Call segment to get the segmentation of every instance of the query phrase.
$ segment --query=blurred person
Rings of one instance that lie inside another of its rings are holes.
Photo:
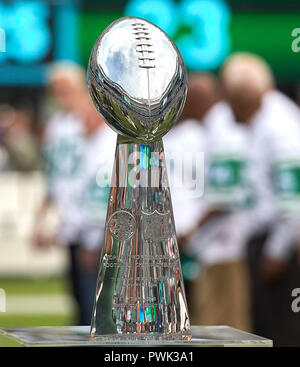
[[[164,140],[165,148],[168,154],[179,152],[184,159],[184,153],[192,153],[193,157],[200,152],[205,154],[208,146],[208,137],[210,132],[214,129],[217,131],[223,127],[222,121],[227,121],[230,111],[229,107],[224,103],[219,100],[218,84],[216,79],[212,74],[204,73],[197,73],[189,75],[188,88],[186,102],[180,119],[175,126],[166,136]],[[195,201],[192,195],[191,189],[187,187],[189,183],[183,182],[184,178],[183,176],[184,170],[187,170],[187,176],[191,177],[194,168],[192,162],[187,160],[183,162],[184,164],[183,171],[178,170],[173,172],[174,169],[170,171],[171,184],[171,190],[173,190],[175,199],[173,205],[175,213],[176,230],[179,242],[185,242],[186,238],[192,231],[197,226],[198,220],[202,220],[202,204],[201,193]],[[182,190],[182,194],[175,192],[175,183]],[[200,179],[204,179],[205,167],[204,168]],[[179,173],[179,177],[172,177]],[[188,199],[189,205],[186,204]],[[192,211],[191,207],[195,208]]]
[[[211,98],[212,93],[206,93],[206,90],[213,87],[209,75],[202,75],[197,77],[193,75],[189,78],[187,97],[185,105],[180,119],[164,138],[164,143],[166,155],[170,168],[169,173],[170,187],[175,215],[175,221],[177,236],[180,243],[184,238],[185,234],[189,232],[193,227],[197,219],[201,217],[201,197],[202,192],[196,193],[191,181],[192,175],[198,173],[202,179],[204,172],[195,172],[195,164],[196,154],[205,152],[206,141],[205,130],[201,123],[202,118],[214,102]],[[195,90],[200,89],[204,96],[207,97],[206,101],[205,99],[195,101]]]
[[[45,164],[45,171],[47,178],[48,190],[48,194],[43,203],[37,217],[38,223],[43,218],[43,214],[47,211],[49,205],[53,202],[57,206],[61,216],[61,221],[59,239],[62,243],[68,243],[72,238],[72,233],[78,222],[78,211],[73,207],[76,202],[75,198],[78,191],[75,190],[79,185],[84,153],[84,126],[81,118],[78,114],[78,108],[77,103],[85,97],[84,84],[84,73],[80,68],[75,65],[67,63],[53,65],[49,72],[49,88],[50,96],[54,98],[58,106],[58,111],[54,113],[48,121],[44,130],[42,141]],[[53,242],[53,238],[45,239],[36,226],[35,243],[40,247],[47,247]],[[68,210],[70,214],[68,217]]]
[[[8,127],[11,125],[15,118],[15,108],[8,104],[1,104],[0,107],[0,141],[2,144],[5,133]]]
[[[82,186],[79,197],[79,206],[81,213],[80,229],[78,239],[77,260],[80,271],[80,275],[77,280],[81,291],[81,300],[83,309],[85,309],[86,319],[83,323],[90,324],[96,289],[100,251],[103,245],[105,229],[105,224],[107,208],[108,203],[116,142],[116,133],[110,128],[105,123],[98,115],[93,105],[92,107],[93,111],[90,117],[84,120],[85,128],[85,140],[86,140],[82,174]]]
[[[275,89],[275,84],[271,69],[266,62],[257,56],[245,53],[238,53],[229,57],[222,69],[222,78],[228,102],[231,106],[237,122],[248,127],[251,135],[248,148],[252,155],[253,163],[252,181],[254,192],[254,205],[249,218],[250,225],[249,232],[251,237],[248,244],[248,256],[251,284],[253,328],[255,333],[273,339],[274,345],[283,346],[300,345],[300,319],[291,311],[291,290],[298,286],[300,271],[295,255],[299,234],[299,221],[300,198],[298,173],[300,165],[300,116],[298,108],[290,99]]]
[[[96,184],[97,165],[101,159],[104,166],[106,154],[111,155],[111,151],[107,152],[107,134],[104,123],[97,113],[89,97],[85,80],[85,72],[78,65],[71,63],[59,63],[52,66],[49,75],[49,89],[58,104],[59,110],[51,117],[46,126],[43,139],[46,172],[48,183],[48,194],[38,211],[34,234],[34,244],[40,248],[47,248],[56,243],[66,245],[69,251],[70,265],[70,276],[73,294],[78,306],[79,315],[76,323],[80,325],[90,324],[97,276],[97,269],[103,233],[101,229],[105,220],[103,214],[98,219],[99,229],[95,230],[95,221],[90,214],[88,202],[91,183],[94,179],[94,188]],[[60,219],[60,225],[57,235],[51,236],[47,235],[41,231],[43,219],[50,204],[54,203],[57,208]]]
[[[199,122],[199,117],[203,116],[213,103],[210,99],[211,95],[204,93],[204,96],[208,96],[208,100],[196,101],[196,106],[200,108],[195,110],[194,96],[195,98],[194,88],[200,88],[204,90],[212,87],[209,75],[201,75],[201,85],[195,82],[195,76],[190,76],[188,86],[187,99],[180,119],[164,138],[164,145],[166,160],[168,164],[168,173],[177,238],[180,250],[182,269],[186,295],[188,304],[193,302],[193,295],[190,291],[191,282],[198,276],[200,270],[198,261],[187,255],[184,250],[186,234],[190,231],[201,216],[202,210],[202,203],[201,198],[203,187],[201,182],[204,174],[202,160],[206,142],[205,135],[205,130]]]
[[[247,224],[246,218],[243,212],[248,197],[248,193],[243,186],[245,182],[244,177],[247,155],[245,151],[247,134],[234,123],[232,113],[228,105],[222,100],[217,80],[211,75],[202,76],[198,75],[190,82],[187,100],[187,107],[191,102],[192,115],[205,131],[205,189],[200,215],[194,218],[193,225],[181,240],[185,242],[185,250],[189,255],[197,258],[202,267],[202,271],[192,285],[191,319],[194,324],[214,325],[223,324],[249,331],[248,288],[248,280],[243,257]],[[190,210],[186,206],[186,211]]]
[[[40,155],[38,143],[33,130],[34,117],[32,109],[27,106],[21,106],[15,110],[13,118],[8,126],[6,126],[3,139],[4,145],[8,153],[10,169],[26,172],[38,169],[40,165]]]
[[[11,124],[12,124],[15,119],[15,110],[11,105],[7,104],[1,104],[0,107],[0,170],[5,170],[9,168],[9,159],[7,149],[6,149],[4,141],[7,130]]]

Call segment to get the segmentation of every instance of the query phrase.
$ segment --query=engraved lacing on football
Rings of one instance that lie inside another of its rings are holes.
[[[132,24],[133,30],[133,34],[135,35],[135,39],[138,41],[136,45],[137,47],[136,51],[140,54],[139,57],[139,67],[144,68],[155,68],[155,64],[154,62],[155,58],[153,54],[154,54],[154,50],[152,48],[153,44],[150,41],[151,39],[149,31],[146,24],[145,24],[141,22],[136,22]]]

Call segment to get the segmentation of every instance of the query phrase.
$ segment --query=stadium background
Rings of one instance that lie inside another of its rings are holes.
[[[228,54],[235,51],[248,51],[262,56],[271,65],[279,88],[299,103],[300,97],[299,83],[300,79],[300,40],[298,46],[296,28],[300,27],[300,1],[261,0],[246,0],[242,2],[237,0],[127,0],[90,0],[80,1],[58,0],[39,1],[29,0],[0,0],[0,27],[5,33],[5,52],[0,52],[0,103],[7,103],[15,106],[27,104],[33,108],[38,129],[38,119],[43,99],[46,93],[45,82],[47,68],[52,61],[63,59],[74,60],[86,67],[92,46],[99,35],[113,20],[125,15],[133,15],[143,17],[159,25],[174,39],[183,55],[188,70],[208,70],[216,72]],[[68,296],[68,284],[64,278],[65,257],[62,249],[53,249],[50,254],[34,254],[30,244],[30,231],[35,210],[45,189],[43,178],[38,171],[23,173],[16,171],[0,173],[0,286],[6,293],[6,312],[0,313],[0,326],[57,325],[65,325],[72,322],[72,304]],[[49,220],[49,223],[55,223],[55,212]]]

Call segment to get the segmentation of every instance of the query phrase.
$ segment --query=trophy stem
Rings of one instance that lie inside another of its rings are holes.
[[[104,337],[116,340],[125,339],[142,340],[165,339],[169,340],[182,339],[189,340],[191,336],[190,327],[176,235],[169,187],[162,140],[145,145],[126,141],[119,134],[116,148],[115,159],[107,213],[105,232],[105,240],[101,256],[93,316],[91,326],[91,335],[97,337]]]

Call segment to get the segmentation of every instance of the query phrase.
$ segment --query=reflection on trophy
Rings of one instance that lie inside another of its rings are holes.
[[[191,336],[189,319],[183,282],[170,193],[166,169],[162,138],[173,126],[180,114],[185,101],[187,76],[182,57],[171,39],[160,29],[146,20],[133,17],[126,17],[113,22],[99,37],[91,53],[88,71],[88,83],[91,96],[96,107],[108,124],[118,135],[112,181],[108,204],[104,244],[100,264],[91,329],[92,336],[99,337],[103,336],[115,340],[156,340],[189,340]]]

